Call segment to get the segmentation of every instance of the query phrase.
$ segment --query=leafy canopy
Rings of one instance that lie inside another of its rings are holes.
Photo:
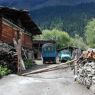
[[[86,27],[85,28],[85,34],[87,43],[89,47],[95,48],[95,19],[92,19],[92,20],[88,22]]]
[[[56,44],[58,49],[64,47],[64,46],[68,46],[70,43],[70,37],[67,32],[58,30],[56,29],[49,30],[45,29],[47,30],[43,30],[42,35],[34,37],[36,38],[34,39],[41,40],[52,40],[56,41]]]

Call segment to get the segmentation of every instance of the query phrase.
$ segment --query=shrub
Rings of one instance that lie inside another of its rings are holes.
[[[11,69],[10,71],[7,67],[0,66],[0,77],[1,77],[10,73],[11,73]]]
[[[26,69],[28,69],[32,67],[33,65],[33,63],[31,59],[28,59],[24,60],[24,61]]]

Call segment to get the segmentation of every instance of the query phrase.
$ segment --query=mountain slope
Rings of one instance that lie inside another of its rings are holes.
[[[31,10],[35,8],[35,7],[40,5],[41,4],[45,2],[45,0],[0,0],[0,5],[2,6],[15,7],[21,9],[26,9]]]
[[[59,29],[67,31],[70,35],[74,36],[76,34],[83,35],[84,31],[84,27],[86,26],[88,20],[93,19],[91,18],[95,18],[95,3],[88,3],[91,2],[95,2],[95,0],[0,0],[0,5],[4,6],[20,8],[21,9],[28,9],[30,11],[33,18],[35,22],[39,25],[40,25],[41,29],[45,29],[46,28],[51,29],[55,27]]]
[[[38,25],[40,25],[42,29],[49,28],[47,29],[51,29],[55,27],[59,28],[59,29],[67,31],[70,35],[74,36],[76,34],[83,35],[84,33],[84,28],[86,25],[88,20],[93,19],[91,18],[95,18],[95,3],[89,3],[87,4],[82,4],[74,6],[55,6],[42,8],[34,11],[31,11],[32,16],[35,21],[35,23],[36,21]]]
[[[83,3],[95,2],[95,0],[0,0],[0,5],[11,7],[14,7],[22,9],[26,9],[30,10],[42,8],[48,6],[46,7],[53,6],[67,5],[74,5],[78,4]]]

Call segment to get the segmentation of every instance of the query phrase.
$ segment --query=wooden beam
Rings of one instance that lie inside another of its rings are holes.
[[[68,67],[68,65],[71,66],[69,64],[74,62],[75,61],[77,60],[73,60],[63,63],[59,64],[49,67],[41,69],[40,69],[30,72],[22,74],[22,76],[26,76],[32,74],[40,73],[43,72],[47,72],[49,70],[55,69],[61,66]]]

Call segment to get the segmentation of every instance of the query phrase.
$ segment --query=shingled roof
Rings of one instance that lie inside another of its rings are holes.
[[[33,35],[40,34],[41,34],[41,32],[39,28],[37,26],[32,20],[30,15],[28,11],[24,10],[19,10],[15,8],[1,7],[0,8],[0,16],[7,16],[13,19],[20,19],[21,23],[26,30],[29,30],[27,31]]]

